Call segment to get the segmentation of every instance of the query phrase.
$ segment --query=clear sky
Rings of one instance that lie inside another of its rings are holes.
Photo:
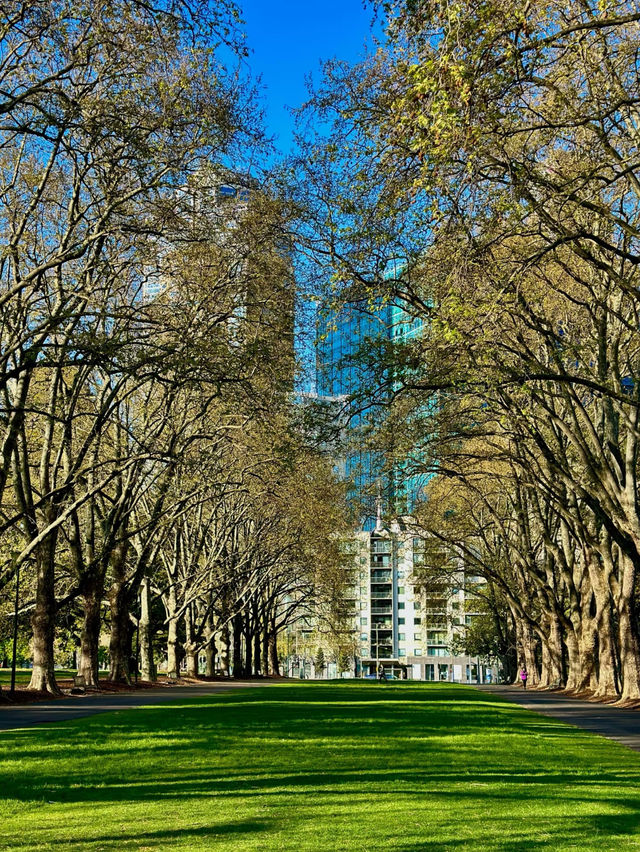
[[[262,76],[268,134],[277,136],[276,145],[284,153],[291,148],[293,120],[285,107],[298,107],[306,98],[305,75],[312,73],[315,79],[319,77],[320,60],[337,58],[354,61],[365,53],[365,44],[371,45],[370,23],[373,17],[371,6],[364,7],[362,0],[269,0],[240,0],[246,27],[248,46],[253,52],[249,59],[253,74]]]

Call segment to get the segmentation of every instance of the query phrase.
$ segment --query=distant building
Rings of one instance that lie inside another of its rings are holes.
[[[473,615],[462,564],[454,584],[439,594],[427,597],[413,568],[422,564],[426,540],[417,534],[409,518],[431,475],[411,473],[411,459],[397,458],[391,466],[367,447],[366,433],[383,418],[393,382],[381,394],[378,388],[379,380],[367,354],[377,347],[409,340],[422,334],[422,321],[401,304],[359,302],[345,305],[340,311],[325,318],[319,329],[317,349],[317,397],[343,407],[343,438],[336,469],[352,483],[352,499],[360,511],[360,529],[355,531],[349,545],[354,560],[349,579],[347,606],[354,609],[354,634],[357,651],[354,671],[364,676],[374,675],[381,665],[388,675],[433,681],[484,682],[497,678],[496,666],[456,653],[462,645],[460,638]],[[381,502],[390,510],[386,513],[395,518],[385,530],[381,524]]]

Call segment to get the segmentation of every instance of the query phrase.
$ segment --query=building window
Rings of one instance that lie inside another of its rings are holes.
[[[427,654],[430,656],[444,657],[448,656],[448,651],[447,647],[431,647],[427,649]]]
[[[422,648],[414,648],[414,656],[422,656]]]
[[[417,610],[420,610],[421,608],[421,602],[418,600],[416,600],[414,604],[414,608]]]
[[[421,623],[421,619],[420,617],[416,617],[415,619],[414,617],[414,625],[420,625]]]
[[[399,602],[398,605],[398,609],[405,609],[405,603],[403,602]]]
[[[403,617],[399,617],[398,620],[398,625],[404,625],[405,623],[405,618]]]
[[[404,586],[399,586],[397,590],[399,596],[400,595],[404,595],[405,590]]]
[[[442,631],[428,631],[427,640],[429,644],[441,644],[446,643],[447,639],[446,633]]]
[[[366,626],[368,622],[368,621],[367,617],[361,617],[360,622],[360,623],[362,626]]]
[[[368,639],[368,634],[366,633],[362,633],[361,636],[361,641],[366,642]]]
[[[403,633],[398,633],[398,640],[400,641],[404,641],[405,637],[405,634]]]
[[[406,656],[406,650],[403,648],[399,648],[398,651],[398,655],[399,657],[403,657]]]
[[[421,633],[414,633],[414,640],[421,640],[422,636]]]

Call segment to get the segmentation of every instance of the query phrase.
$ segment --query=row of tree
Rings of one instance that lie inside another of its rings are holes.
[[[198,653],[206,653],[208,674],[218,667],[235,675],[277,669],[277,633],[310,604],[333,606],[339,590],[338,554],[321,543],[328,526],[339,525],[340,495],[322,458],[306,444],[290,406],[294,372],[292,270],[281,205],[252,181],[224,167],[260,150],[261,136],[250,86],[241,73],[244,48],[233,3],[119,0],[107,2],[14,0],[3,5],[0,41],[0,591],[6,634],[17,590],[21,627],[28,616],[33,667],[30,688],[56,692],[54,644],[63,629],[77,640],[78,671],[89,685],[97,685],[101,639],[108,629],[110,678],[130,679],[133,636],[137,632],[143,677],[153,678],[159,643],[165,644],[169,674],[177,674],[183,656],[189,673],[196,673]]]
[[[293,190],[314,231],[313,259],[321,275],[333,269],[337,302],[350,301],[375,314],[378,304],[396,301],[423,330],[406,341],[368,349],[380,368],[379,401],[389,412],[377,441],[394,465],[401,458],[408,469],[432,476],[416,520],[454,559],[437,560],[441,571],[454,570],[462,557],[469,573],[485,579],[486,626],[505,655],[512,643],[532,682],[634,699],[640,698],[640,633],[639,629],[640,509],[638,488],[640,392],[638,270],[640,258],[640,193],[638,152],[640,12],[634,2],[436,2],[386,3],[388,42],[374,57],[355,69],[333,62],[307,110],[322,116],[329,135],[309,139],[296,167],[306,181]]]

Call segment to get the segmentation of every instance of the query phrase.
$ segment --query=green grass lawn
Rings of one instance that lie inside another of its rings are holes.
[[[284,684],[156,707],[111,713],[80,721],[0,733],[0,848],[15,850],[314,850],[483,850],[640,850],[640,755],[617,744],[526,711],[468,687],[441,684],[309,683],[298,685]]]
[[[22,685],[26,684],[30,681],[32,669],[21,668],[16,668],[16,685]],[[0,668],[0,685],[6,686],[10,686],[11,680],[11,668]],[[56,677],[61,678],[67,678],[72,677],[77,673],[75,669],[73,670],[56,670]]]

